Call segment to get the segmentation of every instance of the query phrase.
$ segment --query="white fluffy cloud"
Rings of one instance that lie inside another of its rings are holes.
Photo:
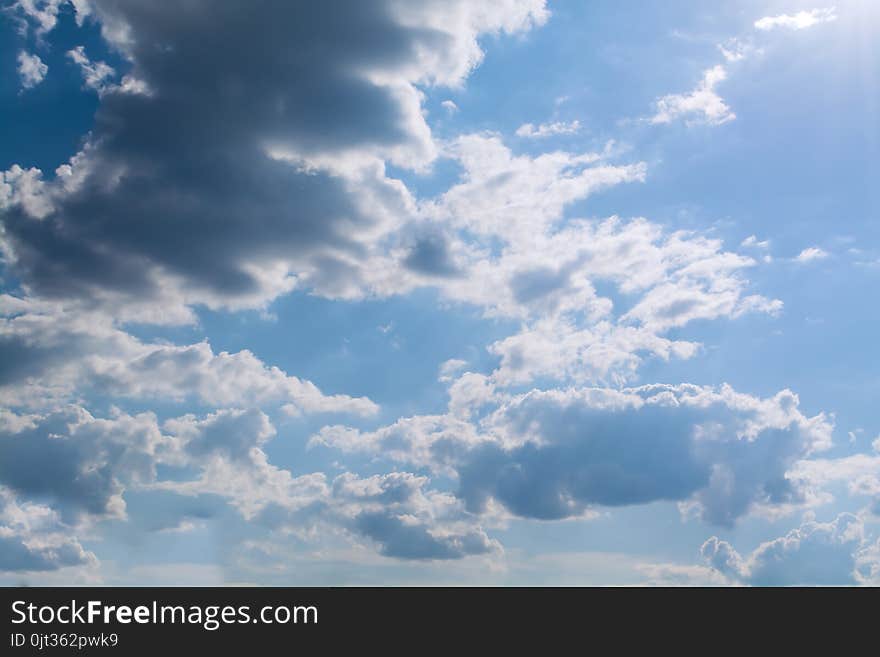
[[[480,513],[498,503],[515,516],[554,519],[583,515],[595,507],[631,505],[666,499],[682,502],[683,511],[697,513],[707,522],[728,525],[752,510],[804,503],[806,494],[787,475],[797,461],[830,446],[832,425],[823,414],[810,418],[799,412],[797,396],[786,390],[767,400],[738,393],[726,386],[718,390],[689,385],[673,386],[654,385],[622,390],[594,388],[534,391],[519,395],[504,395],[490,389],[469,398],[477,407],[489,403],[491,411],[476,422],[461,413],[406,418],[371,433],[343,427],[326,427],[312,438],[311,444],[368,453],[454,477],[458,483],[457,495],[471,512]]]
[[[266,365],[248,351],[215,353],[207,342],[184,345],[144,342],[118,328],[103,314],[66,311],[60,305],[0,295],[0,349],[5,361],[0,387],[0,405],[42,408],[73,400],[84,395],[108,396],[114,398],[159,399],[179,402],[189,400],[216,407],[235,405],[282,405],[288,414],[342,412],[368,416],[378,410],[370,399],[324,394],[312,383],[287,374],[278,368]]]
[[[800,30],[809,28],[818,24],[830,22],[837,20],[836,8],[830,7],[802,11],[792,14],[784,14],[764,17],[754,22],[754,28],[763,31],[778,29]]]
[[[77,539],[69,534],[69,529],[60,520],[57,513],[50,507],[45,505],[18,501],[13,493],[7,488],[0,486],[0,571],[26,572],[51,571],[66,567],[91,565],[97,562],[94,554],[84,549]]]
[[[477,522],[452,495],[427,489],[428,478],[398,472],[362,478],[345,472],[331,481],[321,472],[294,477],[287,471],[270,465],[261,446],[275,435],[274,429],[266,416],[258,412],[225,411],[201,419],[188,416],[166,422],[165,427],[179,442],[182,452],[202,469],[197,481],[159,483],[162,488],[186,495],[212,494],[226,497],[248,520],[279,530],[305,535],[315,526],[370,540],[383,555],[404,559],[455,559],[470,555],[500,551],[500,543],[489,538]]]
[[[829,254],[823,249],[819,247],[807,247],[800,252],[794,259],[797,263],[807,263],[825,259],[829,257]]]
[[[727,542],[713,536],[704,543],[701,551],[706,562],[719,572],[737,582],[762,586],[821,585],[849,585],[859,583],[870,583],[878,571],[877,550],[866,540],[864,523],[854,514],[842,513],[830,522],[819,522],[809,516],[800,527],[779,538],[763,543],[744,558]]]
[[[95,556],[83,550],[75,536],[96,520],[126,517],[125,491],[173,493],[180,500],[158,526],[178,527],[192,505],[184,500],[208,496],[227,501],[252,525],[313,538],[316,529],[343,534],[353,541],[367,540],[383,554],[400,559],[455,559],[502,550],[499,543],[489,538],[478,522],[453,495],[427,489],[428,479],[403,472],[362,478],[346,472],[331,481],[321,472],[297,476],[270,463],[263,446],[277,434],[267,415],[257,410],[228,409],[202,416],[186,415],[160,423],[152,412],[133,416],[118,412],[107,418],[96,418],[78,406],[46,415],[0,415],[0,529],[0,570],[50,570],[66,566],[94,564]],[[51,507],[18,500],[31,497],[51,501]],[[176,473],[167,479],[160,476],[159,465]]]
[[[89,0],[14,0],[9,7],[13,16],[19,20],[19,29],[25,33],[32,24],[38,37],[42,38],[56,26],[61,8],[67,5],[73,8],[75,20],[81,26],[84,19],[90,12]]]
[[[116,76],[116,71],[105,62],[101,61],[92,62],[88,57],[83,46],[78,46],[73,49],[69,50],[67,54],[68,58],[79,67],[86,87],[99,92],[103,91],[111,79]]]
[[[26,90],[34,87],[40,83],[45,77],[48,71],[48,66],[35,54],[30,54],[23,50],[17,54],[18,68],[17,68],[21,81],[22,88]]]
[[[653,124],[667,124],[679,119],[684,119],[690,123],[702,123],[718,126],[734,120],[736,115],[718,94],[715,88],[727,78],[727,71],[723,66],[718,65],[705,71],[702,79],[698,85],[693,91],[682,94],[672,94],[661,97],[656,102],[656,112],[650,120]]]

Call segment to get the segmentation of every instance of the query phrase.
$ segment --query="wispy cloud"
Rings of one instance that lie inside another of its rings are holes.
[[[520,126],[516,131],[516,136],[527,138],[543,138],[557,135],[574,134],[581,130],[581,125],[579,121],[575,120],[570,122],[555,122],[536,125],[530,123],[526,123]]]
[[[764,17],[754,22],[754,28],[763,31],[768,31],[776,29],[803,30],[822,23],[834,22],[838,18],[835,7],[830,7],[801,11],[794,14],[784,14]]]
[[[795,257],[795,261],[801,263],[806,263],[829,258],[829,253],[820,247],[809,247],[804,249]]]
[[[705,71],[703,77],[697,87],[690,92],[682,94],[672,94],[664,96],[656,101],[656,112],[649,121],[654,124],[666,124],[682,118],[692,123],[697,122],[717,126],[734,120],[736,115],[719,95],[716,91],[716,87],[727,78],[727,71],[723,66],[719,65]]]

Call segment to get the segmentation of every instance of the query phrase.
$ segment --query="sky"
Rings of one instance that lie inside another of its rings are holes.
[[[447,0],[298,3],[278,1],[2,0],[0,36],[0,584],[343,585],[880,585],[880,304],[876,303],[880,271],[880,5],[870,0],[779,0],[576,2]]]

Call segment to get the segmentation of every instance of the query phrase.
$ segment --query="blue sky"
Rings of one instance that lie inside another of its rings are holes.
[[[0,18],[0,582],[143,584],[877,584],[880,580],[880,384],[876,292],[880,270],[878,87],[880,8],[868,0],[695,2],[376,2],[329,4],[194,2],[173,9],[125,0],[7,0]]]

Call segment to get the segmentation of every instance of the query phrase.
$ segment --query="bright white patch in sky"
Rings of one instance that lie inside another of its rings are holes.
[[[23,50],[18,53],[17,59],[18,63],[18,71],[23,89],[29,89],[34,87],[42,81],[48,71],[48,66],[42,62],[39,56],[34,54],[30,54]]]
[[[769,240],[765,240],[761,241],[755,235],[751,235],[742,241],[741,246],[749,248],[765,249],[769,248],[770,244]]]
[[[115,70],[105,62],[101,61],[92,62],[86,54],[83,46],[78,46],[68,51],[67,55],[72,61],[80,67],[84,83],[89,88],[99,92],[103,91],[108,81],[116,75]]]
[[[724,124],[734,120],[736,115],[716,92],[716,87],[728,77],[724,66],[718,65],[705,71],[702,79],[696,88],[691,92],[682,94],[671,94],[656,100],[656,114],[649,120],[654,124],[661,124],[670,123],[678,119],[684,119],[690,123],[703,123],[715,126]]]
[[[756,29],[763,31],[768,31],[779,28],[794,30],[800,30],[808,28],[818,24],[836,21],[838,17],[834,7],[801,11],[794,14],[785,14],[774,16],[768,16],[755,21],[754,25]]]
[[[827,258],[829,257],[829,253],[821,248],[817,247],[807,247],[800,252],[795,258],[796,261],[800,263],[806,263]]]

